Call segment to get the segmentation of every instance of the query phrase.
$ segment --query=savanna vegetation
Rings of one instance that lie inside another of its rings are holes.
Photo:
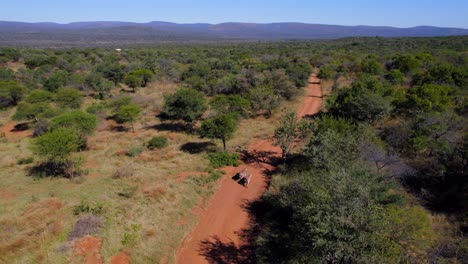
[[[135,263],[173,262],[178,245],[197,221],[192,209],[216,190],[216,181],[222,174],[220,167],[239,164],[240,155],[234,151],[246,147],[253,139],[273,137],[282,150],[282,161],[272,178],[270,188],[260,201],[251,206],[256,218],[252,260],[261,263],[461,263],[468,261],[468,246],[465,233],[468,189],[466,132],[468,59],[468,37],[447,37],[443,38],[352,38],[333,41],[305,41],[254,43],[165,45],[129,48],[119,51],[109,48],[36,49],[0,48],[0,121],[3,127],[0,139],[0,261],[8,263],[64,263],[73,255],[73,241],[92,234],[103,239],[102,254],[107,259],[122,251],[128,252]],[[313,67],[318,67],[326,100],[324,111],[312,122],[299,120],[291,111],[297,107]]]

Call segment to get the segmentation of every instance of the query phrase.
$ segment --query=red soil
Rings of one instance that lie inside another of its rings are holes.
[[[103,240],[100,238],[98,238],[90,236],[87,236],[75,242],[75,256],[80,257],[84,257],[85,261],[84,263],[89,264],[103,264],[104,260],[101,254],[100,255],[100,251],[102,247]]]
[[[214,263],[221,260],[226,263],[249,262],[242,256],[236,256],[236,260],[231,256],[209,256],[209,249],[203,247],[212,245],[230,248],[230,252],[246,247],[247,243],[243,237],[243,230],[249,227],[251,219],[246,206],[250,203],[259,199],[267,189],[269,182],[269,174],[274,168],[272,159],[279,158],[281,151],[279,147],[273,145],[273,140],[258,140],[248,150],[249,154],[243,165],[238,168],[229,167],[225,168],[227,176],[223,178],[217,191],[200,214],[200,219],[198,224],[184,240],[177,253],[176,262],[181,264]],[[319,81],[314,72],[309,80],[308,95],[303,104],[298,110],[299,117],[313,116],[320,112],[322,104],[322,93]],[[245,167],[254,176],[247,189],[230,178]],[[227,255],[231,253],[223,253]]]
[[[31,137],[33,133],[32,132],[31,130],[17,131],[15,131],[15,126],[18,124],[14,122],[9,122],[1,128],[0,133],[0,134],[3,133],[8,140],[13,141],[20,140],[23,138],[27,137]]]
[[[124,252],[122,252],[117,255],[113,257],[112,258],[110,263],[113,264],[131,264],[131,260],[129,256]]]

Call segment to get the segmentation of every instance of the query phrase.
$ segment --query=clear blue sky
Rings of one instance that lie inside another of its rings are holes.
[[[228,22],[299,22],[350,25],[384,25],[402,27],[425,25],[459,27],[468,28],[468,0],[333,0],[216,0],[212,1],[202,0],[168,0],[164,1],[154,0],[131,0],[127,1],[119,0],[0,0],[0,20],[11,21],[40,22],[46,21],[63,23],[77,21],[131,21],[136,22],[165,21],[182,23],[203,22],[213,23]]]

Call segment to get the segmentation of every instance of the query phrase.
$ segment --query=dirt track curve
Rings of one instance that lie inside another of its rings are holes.
[[[177,253],[176,263],[183,264],[214,263],[249,263],[248,254],[244,254],[243,250],[247,248],[243,231],[249,227],[250,221],[247,205],[259,199],[267,189],[270,174],[274,169],[274,160],[280,158],[280,148],[273,145],[273,140],[259,140],[250,146],[244,158],[244,164],[237,168],[228,167],[219,188],[200,215],[199,223],[184,240]],[[297,112],[299,117],[312,117],[320,112],[322,105],[322,90],[320,86],[320,80],[316,75],[318,70],[314,71],[309,80],[306,97]],[[246,167],[254,176],[252,181],[247,188],[239,184],[230,177]]]

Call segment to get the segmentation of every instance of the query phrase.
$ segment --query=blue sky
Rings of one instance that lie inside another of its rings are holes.
[[[118,0],[0,0],[0,20],[11,21],[40,22],[48,21],[63,23],[77,21],[132,21],[136,22],[165,21],[182,23],[205,22],[211,23],[230,22],[298,22],[349,25],[384,25],[402,27],[425,25],[443,26],[468,28],[468,0],[458,0],[368,0],[274,0],[216,0],[212,1],[202,0],[169,0],[165,1],[151,0],[132,0],[128,1]]]

